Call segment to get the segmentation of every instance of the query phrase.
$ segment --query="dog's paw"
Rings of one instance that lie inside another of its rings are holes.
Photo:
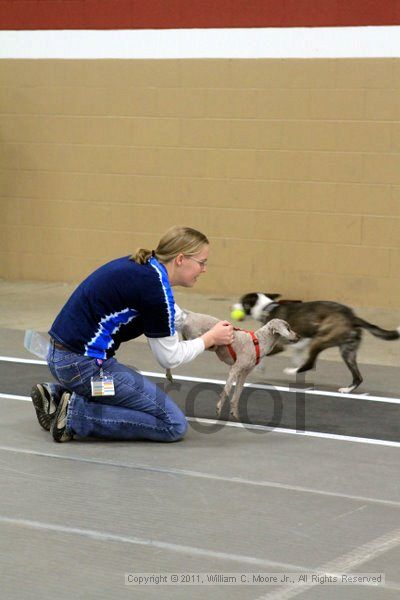
[[[298,367],[285,367],[283,371],[285,374],[292,375],[297,373],[298,371]]]
[[[237,421],[240,421],[240,417],[238,411],[239,410],[232,409],[230,413],[231,417]]]
[[[351,387],[346,387],[340,388],[337,390],[341,393],[350,393],[356,389],[356,386],[349,386]]]

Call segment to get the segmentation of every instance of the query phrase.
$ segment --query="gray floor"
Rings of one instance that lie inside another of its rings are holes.
[[[385,430],[399,431],[396,412],[389,420],[387,414],[399,405],[359,398],[347,415],[336,396],[325,397],[330,407],[324,437],[299,433],[227,425],[213,432],[211,424],[191,421],[188,434],[184,441],[174,444],[104,442],[90,439],[57,445],[38,426],[28,397],[31,380],[42,375],[43,366],[8,362],[0,361],[1,459],[0,544],[1,596],[7,600],[98,598],[232,598],[266,600],[290,598],[390,600],[400,596],[400,549],[399,442],[385,440]],[[168,585],[125,586],[125,573],[211,573],[243,574],[248,573],[308,573],[308,583],[301,585]],[[400,398],[399,384],[391,346],[389,360],[361,362],[364,379],[363,393],[380,398]],[[349,381],[347,372],[338,360],[322,360],[304,384],[330,392]],[[326,585],[312,580],[310,574],[318,571],[331,575],[345,573],[385,573],[385,585],[379,587]],[[25,322],[16,318],[0,331],[1,357],[27,358],[21,343]],[[178,373],[184,376],[223,379],[226,369],[206,354]],[[148,371],[159,371],[144,343],[128,344],[119,358]],[[367,433],[374,417],[365,413],[351,442],[341,434],[340,426],[348,419],[357,418],[367,405],[379,407],[374,439]],[[289,385],[281,370],[287,359],[277,356],[264,373],[253,373],[252,382]],[[328,415],[327,405],[319,412]]]

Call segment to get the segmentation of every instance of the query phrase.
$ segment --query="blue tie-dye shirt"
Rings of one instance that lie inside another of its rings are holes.
[[[173,336],[175,332],[174,318],[175,320],[174,298],[165,267],[152,257],[146,265],[139,265],[128,257],[123,257],[112,261],[99,268],[85,279],[73,293],[55,320],[49,332],[52,338],[74,352],[95,358],[106,359],[113,355],[121,343],[137,337],[143,334],[150,338]]]

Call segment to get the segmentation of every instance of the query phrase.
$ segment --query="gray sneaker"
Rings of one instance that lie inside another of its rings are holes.
[[[36,384],[31,391],[31,397],[36,413],[38,421],[41,427],[47,431],[50,431],[51,421],[55,413],[57,407],[54,399],[44,384]]]
[[[71,396],[71,392],[64,392],[61,399],[51,423],[51,433],[55,442],[65,442],[69,441],[73,439],[73,434],[66,431],[67,418],[67,414],[69,403]]]

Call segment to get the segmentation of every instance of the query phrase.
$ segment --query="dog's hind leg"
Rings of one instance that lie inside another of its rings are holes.
[[[359,370],[356,359],[357,357],[357,351],[361,341],[361,331],[353,331],[350,339],[346,340],[339,348],[342,357],[353,376],[352,384],[348,387],[339,388],[339,392],[344,393],[351,393],[362,383],[363,379]]]

